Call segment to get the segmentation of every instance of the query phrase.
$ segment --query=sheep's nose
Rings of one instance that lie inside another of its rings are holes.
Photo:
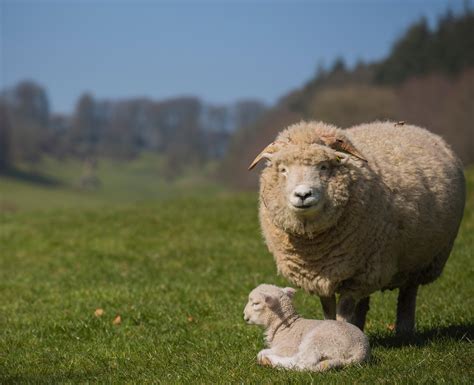
[[[312,196],[312,190],[309,186],[301,185],[299,186],[297,186],[293,192],[294,195],[299,198],[303,201],[307,198],[311,196]]]
[[[244,314],[244,321],[247,322],[249,321],[249,317],[248,316]]]

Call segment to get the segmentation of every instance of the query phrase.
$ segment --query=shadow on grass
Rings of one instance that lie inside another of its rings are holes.
[[[467,323],[465,324],[461,324],[451,325],[446,327],[429,329],[415,332],[415,335],[405,336],[390,335],[378,336],[374,336],[370,338],[371,344],[373,346],[379,346],[389,348],[397,348],[405,346],[417,346],[419,347],[424,346],[436,340],[449,339],[459,341],[472,341],[474,338],[474,323]]]
[[[89,381],[94,381],[99,376],[99,372],[90,372],[84,369],[84,371],[64,373],[59,373],[55,374],[51,373],[47,373],[35,375],[18,375],[8,376],[4,378],[0,376],[0,384],[24,384],[28,383],[41,384],[49,384],[69,382],[89,383]]]
[[[14,168],[10,168],[1,172],[0,175],[5,176],[27,182],[38,184],[45,186],[58,186],[62,184],[60,181],[52,177],[41,174],[36,172],[32,172],[20,170]]]

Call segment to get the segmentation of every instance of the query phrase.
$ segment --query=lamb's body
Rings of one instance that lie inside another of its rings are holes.
[[[304,319],[299,316],[292,305],[291,298],[294,292],[271,285],[263,284],[254,289],[249,297],[249,302],[245,310],[245,318],[249,322],[265,326],[266,341],[268,348],[259,352],[257,359],[260,364],[297,370],[323,371],[333,368],[338,368],[366,361],[370,356],[370,347],[368,339],[362,331],[355,326],[342,321]],[[264,306],[255,310],[251,304],[255,302],[266,302]]]
[[[336,175],[348,188],[338,190],[337,181],[329,192],[332,199],[338,202],[333,221],[320,231],[306,232],[306,227],[314,222],[302,222],[302,230],[282,216],[270,203],[277,193],[271,187],[276,181],[268,167],[262,174],[261,187],[260,221],[267,244],[275,258],[279,272],[296,285],[323,298],[326,317],[333,318],[334,293],[340,293],[343,303],[346,298],[351,300],[337,308],[342,318],[348,320],[352,315],[356,303],[367,297],[363,306],[368,308],[368,296],[376,290],[401,288],[399,313],[414,311],[417,285],[432,282],[440,275],[452,248],[462,216],[464,204],[464,177],[460,162],[442,139],[418,127],[376,122],[341,131],[330,126],[314,123],[294,125],[280,135],[276,140],[302,146],[313,136],[316,143],[323,134],[345,136],[367,160],[353,159],[352,166]],[[406,325],[397,325],[408,330],[413,328],[412,320],[408,320]],[[362,309],[362,326],[366,314]]]
[[[299,318],[286,328],[276,333],[272,341],[268,343],[269,348],[261,351],[258,356],[258,361],[263,364],[298,370],[323,371],[335,368],[341,368],[352,364],[361,363],[367,360],[370,355],[369,341],[360,329],[349,323],[331,320],[316,320]]]

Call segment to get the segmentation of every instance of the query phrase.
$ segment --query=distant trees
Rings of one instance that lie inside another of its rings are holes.
[[[265,107],[262,103],[252,100],[244,100],[232,105],[213,106],[203,104],[198,98],[184,97],[160,101],[153,101],[145,98],[116,101],[95,99],[91,93],[80,95],[73,114],[69,115],[50,115],[48,99],[45,90],[39,85],[28,80],[0,93],[0,169],[6,169],[7,165],[23,161],[35,165],[44,153],[61,158],[75,157],[84,161],[83,184],[92,187],[98,185],[94,175],[98,158],[105,157],[121,160],[131,159],[142,151],[153,151],[162,154],[164,168],[170,177],[177,176],[187,168],[200,166],[203,162],[223,158],[231,136],[238,126],[252,124],[264,113]]]
[[[466,164],[474,162],[474,50],[474,13],[468,9],[461,15],[455,16],[449,11],[442,17],[433,32],[424,19],[409,27],[404,35],[397,41],[388,57],[379,63],[359,63],[353,68],[348,68],[342,59],[338,58],[328,67],[319,64],[315,75],[302,89],[296,90],[284,97],[278,105],[268,111],[253,124],[237,131],[232,140],[229,151],[221,165],[220,177],[234,187],[255,188],[257,181],[257,173],[247,173],[247,166],[259,151],[275,137],[278,132],[286,126],[302,119],[311,119],[327,121],[343,128],[357,124],[378,119],[405,120],[410,123],[422,126],[444,137]]]
[[[79,99],[74,112],[72,120],[72,125],[68,136],[70,147],[74,154],[82,157],[86,157],[96,155],[101,137],[101,130],[99,116],[96,104],[91,94],[85,93]]]
[[[6,129],[2,129],[4,137],[9,139],[4,139],[8,146],[8,152],[12,162],[17,161],[23,161],[32,163],[37,161],[42,153],[46,151],[50,133],[49,130],[49,105],[45,90],[33,82],[25,80],[12,89],[2,93],[0,104],[3,105],[3,119],[9,127],[7,134]]]
[[[433,72],[438,72],[450,75],[456,74],[469,67],[474,66],[474,11],[466,9],[463,15],[456,16],[450,11],[441,17],[435,30],[431,31],[427,23],[426,19],[422,19],[410,27],[404,35],[395,44],[389,56],[377,66],[375,80],[380,83],[389,84],[398,84],[410,77],[414,77]]]
[[[6,104],[0,101],[0,173],[5,171],[9,169],[11,165],[10,140],[11,129],[7,111]]]

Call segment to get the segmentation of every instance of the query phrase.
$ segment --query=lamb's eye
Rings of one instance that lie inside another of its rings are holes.
[[[322,171],[326,171],[328,168],[329,167],[325,164],[323,164],[320,166],[320,170]]]
[[[279,168],[279,172],[285,175],[287,174],[287,168],[283,166],[280,166]]]

